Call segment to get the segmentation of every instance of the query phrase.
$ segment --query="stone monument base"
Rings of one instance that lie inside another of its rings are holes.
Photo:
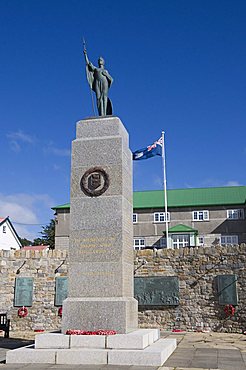
[[[83,298],[67,298],[63,303],[63,320],[62,331],[64,334],[68,330],[83,330],[85,327],[87,331],[94,331],[102,329],[105,330],[113,330],[120,334],[136,330],[138,325],[136,313],[137,311],[137,302],[134,298],[118,297],[103,298],[91,297],[86,298],[82,297]]]
[[[67,335],[55,333],[41,334],[36,335],[34,346],[30,346],[8,351],[6,357],[6,364],[27,363],[32,364],[36,363],[49,364],[58,364],[99,365],[116,365],[120,366],[124,365],[129,366],[162,366],[176,348],[176,339],[159,339],[159,329],[139,329],[127,334],[120,334],[104,336],[105,335]]]

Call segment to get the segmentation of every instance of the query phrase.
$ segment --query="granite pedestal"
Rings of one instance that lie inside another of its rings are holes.
[[[94,330],[114,330],[118,333],[127,333],[137,328],[137,302],[133,297],[133,241],[132,218],[132,154],[129,148],[128,134],[118,117],[103,117],[83,120],[77,123],[76,138],[72,144],[71,188],[70,211],[69,279],[68,286],[68,297],[63,303],[62,333],[69,329]]]

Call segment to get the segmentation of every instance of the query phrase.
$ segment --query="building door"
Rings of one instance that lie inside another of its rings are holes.
[[[190,235],[188,234],[174,234],[171,236],[172,240],[172,244],[174,249],[176,249],[189,246],[190,244]]]

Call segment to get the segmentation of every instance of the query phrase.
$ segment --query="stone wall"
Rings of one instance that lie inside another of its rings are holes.
[[[67,271],[66,252],[54,250],[52,251],[8,251],[0,250],[0,312],[7,312],[11,322],[11,330],[55,330],[60,329],[61,319],[58,315],[58,307],[54,307],[55,285],[55,276],[67,276]],[[32,307],[28,307],[28,315],[22,319],[17,314],[19,307],[14,307],[14,289],[16,277],[33,277],[33,303]],[[64,264],[60,267],[57,274],[55,271],[64,260]],[[15,273],[23,265],[19,274]],[[26,262],[23,266],[24,260]]]
[[[241,332],[246,329],[246,310],[245,306],[246,298],[246,244],[240,246],[187,248],[175,250],[143,250],[137,252],[135,261],[136,267],[140,266],[143,260],[148,262],[136,271],[136,276],[178,276],[180,289],[180,302],[179,306],[173,307],[165,307],[154,309],[145,306],[144,309],[139,310],[139,325],[142,327],[154,327],[158,326],[166,330],[178,329],[189,330],[211,329],[212,331],[227,332]],[[237,280],[238,303],[235,316],[230,319],[227,318],[224,311],[224,306],[218,305],[218,295],[216,290],[215,277],[224,274],[237,274]]]
[[[180,305],[175,306],[156,308],[147,307],[139,309],[139,326],[144,327],[159,327],[165,330],[179,329],[186,330],[196,330],[203,323],[204,329],[210,328],[214,331],[231,332],[239,332],[246,329],[246,311],[245,307],[246,297],[246,244],[239,246],[196,248],[187,248],[176,250],[147,250],[137,251],[135,261],[136,276],[178,276],[180,288]],[[55,277],[60,276],[67,276],[67,251],[6,251],[0,250],[0,312],[7,312],[11,322],[11,329],[15,331],[20,330],[60,330],[61,319],[58,315],[58,307],[54,307],[55,285]],[[226,318],[223,309],[219,304],[214,280],[217,275],[236,274],[238,278],[237,286],[238,296],[238,303],[235,316],[230,319]],[[32,277],[34,282],[33,299],[33,306],[28,308],[28,315],[24,318],[17,317],[18,307],[13,307],[15,277]],[[137,269],[144,261],[148,262],[138,269]],[[18,275],[16,271],[23,265]],[[62,263],[62,266],[56,271]]]

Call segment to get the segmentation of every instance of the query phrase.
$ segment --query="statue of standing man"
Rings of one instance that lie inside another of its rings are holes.
[[[108,72],[104,67],[105,62],[103,58],[99,56],[98,63],[98,67],[95,67],[89,60],[87,54],[86,48],[84,46],[84,52],[86,64],[86,70],[87,78],[90,88],[95,92],[96,96],[98,112],[99,116],[105,116],[113,114],[112,108],[112,104],[108,96],[108,91],[113,81],[113,79]]]

